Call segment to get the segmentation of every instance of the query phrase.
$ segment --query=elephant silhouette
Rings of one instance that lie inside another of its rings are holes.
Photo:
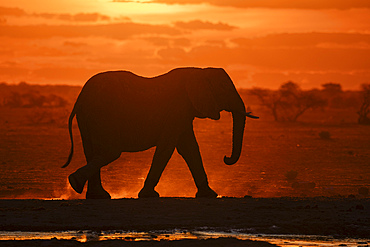
[[[195,117],[202,118],[210,118],[216,120],[220,119],[220,112],[224,110],[231,112],[233,119],[233,136],[232,153],[230,157],[224,157],[224,161],[228,166],[236,163],[240,157],[246,116],[256,118],[250,112],[246,113],[244,104],[232,81],[223,68],[176,68],[165,74],[156,77],[148,78],[139,76],[127,71],[110,71],[97,74],[90,78],[83,87],[77,99],[70,115],[68,125],[71,142],[71,149],[68,159],[63,168],[69,165],[73,155],[72,121],[75,115],[77,120],[87,164],[76,171],[68,177],[71,186],[77,193],[81,193],[87,181],[86,199],[109,199],[111,195],[102,187],[100,171],[102,167],[119,158],[122,152],[137,152],[156,147],[150,168],[142,189],[138,194],[139,198],[160,196],[154,189],[175,149],[182,156],[189,168],[197,188],[196,197],[217,197],[217,193],[210,188],[196,138],[193,129],[193,121]]]

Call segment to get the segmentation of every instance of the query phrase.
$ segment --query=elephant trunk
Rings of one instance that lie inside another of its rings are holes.
[[[234,111],[232,112],[233,120],[233,137],[232,152],[231,157],[224,157],[224,161],[226,165],[231,165],[235,164],[238,160],[241,154],[243,138],[245,123],[246,118],[245,111]]]

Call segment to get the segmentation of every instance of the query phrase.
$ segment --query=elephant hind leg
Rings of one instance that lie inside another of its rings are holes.
[[[101,169],[100,169],[95,173],[88,179],[88,183],[86,195],[86,199],[111,199],[111,197],[109,193],[103,188],[101,180]],[[88,164],[91,159],[92,161],[91,155],[88,155],[88,151],[87,153],[85,148],[85,155],[88,162],[87,162]],[[108,164],[108,163],[104,165],[102,166],[104,166]]]
[[[78,170],[70,175],[69,175],[68,179],[71,186],[77,193],[81,194],[83,191],[84,186],[87,180],[88,179],[84,177],[82,173]]]
[[[99,169],[98,172],[94,173],[89,179],[88,177],[88,183],[86,195],[86,199],[111,199],[111,197],[109,193],[103,188],[101,181],[101,169]],[[82,133],[81,131],[81,136],[83,144],[84,151],[87,163],[92,162],[94,159],[95,154],[94,151],[99,151],[99,148],[94,146],[89,136]],[[110,162],[107,162],[107,163],[101,166],[101,167],[106,165]],[[77,188],[81,189],[81,185]],[[83,188],[85,186],[82,186],[82,190]],[[112,161],[114,160],[113,158]]]
[[[88,192],[90,198],[95,198],[100,197],[106,198],[110,197],[109,193],[104,190],[101,185],[100,172],[101,167],[105,166],[119,157],[120,156],[111,156],[111,158],[104,158],[100,156],[95,157],[88,161],[86,165],[80,168],[69,176],[69,181],[71,186],[77,193],[81,194],[85,185],[88,180],[89,184]]]

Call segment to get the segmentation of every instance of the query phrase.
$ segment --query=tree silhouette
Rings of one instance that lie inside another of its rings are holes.
[[[278,107],[280,100],[281,96],[278,92],[266,89],[260,88],[254,88],[249,92],[253,95],[257,96],[263,106],[264,106],[270,110],[273,116],[275,121],[279,121],[278,112]]]
[[[362,87],[363,101],[359,111],[357,112],[359,116],[358,121],[359,124],[370,125],[370,120],[368,116],[368,115],[370,112],[370,84],[364,84],[360,87]]]
[[[252,94],[258,97],[262,104],[269,109],[274,117],[275,121],[285,121],[294,122],[309,109],[314,109],[318,107],[326,106],[326,101],[318,94],[317,94],[315,90],[307,91],[302,90],[298,84],[292,81],[288,81],[280,86],[280,87],[277,91],[273,91],[259,88],[255,88],[251,90]]]

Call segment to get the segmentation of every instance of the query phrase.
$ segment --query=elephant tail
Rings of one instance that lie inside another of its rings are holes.
[[[74,149],[73,137],[72,130],[72,123],[73,119],[76,114],[75,109],[75,107],[74,107],[69,117],[68,125],[70,138],[71,142],[71,148],[69,156],[67,162],[61,167],[63,168],[67,167],[70,163],[73,155]]]

